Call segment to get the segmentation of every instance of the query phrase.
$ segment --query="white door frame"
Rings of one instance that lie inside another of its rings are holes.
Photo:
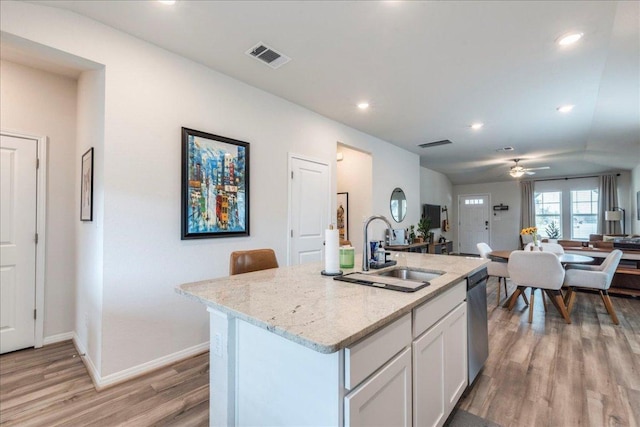
[[[36,200],[37,204],[36,213],[36,231],[38,235],[38,241],[36,245],[35,300],[35,305],[37,314],[35,321],[35,348],[43,347],[44,337],[44,311],[46,256],[46,227],[47,177],[47,163],[48,141],[47,137],[43,136],[38,136],[7,130],[0,130],[0,134],[11,137],[23,139],[37,140],[37,151],[38,163],[36,187]]]
[[[458,252],[461,245],[460,234],[460,220],[461,198],[465,197],[476,196],[487,196],[487,204],[489,227],[488,232],[488,242],[485,242],[491,247],[492,228],[491,219],[491,212],[490,208],[491,204],[491,193],[471,193],[469,194],[458,194],[457,219],[457,232]]]
[[[288,184],[288,205],[287,212],[288,216],[287,227],[287,261],[286,265],[289,266],[291,257],[292,221],[291,207],[292,199],[292,182],[291,178],[293,170],[292,167],[293,158],[316,163],[327,166],[330,179],[333,177],[333,170],[332,165],[328,162],[317,158],[288,152],[288,158],[287,182]],[[328,213],[327,224],[332,224],[332,217],[331,213],[335,211],[335,197],[332,195]],[[330,182],[330,188],[333,188],[332,182]]]

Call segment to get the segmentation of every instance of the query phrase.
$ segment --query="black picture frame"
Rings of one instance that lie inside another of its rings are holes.
[[[94,148],[92,147],[84,153],[81,158],[81,180],[80,215],[80,221],[93,221],[93,180],[94,176],[93,172],[94,166]]]
[[[182,177],[181,200],[181,240],[194,239],[250,236],[250,223],[249,207],[250,161],[250,143],[183,127],[182,132]]]
[[[637,191],[637,200],[636,204],[637,220],[639,220],[640,222],[640,191]]]
[[[339,238],[345,240],[349,240],[349,219],[348,192],[338,192],[337,195],[337,227],[339,234]]]

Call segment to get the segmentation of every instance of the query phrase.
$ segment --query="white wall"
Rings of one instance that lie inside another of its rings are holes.
[[[78,82],[77,146],[75,156],[75,176],[81,177],[81,157],[87,150],[93,147],[94,164],[93,169],[94,178],[93,187],[93,220],[89,222],[76,221],[76,280],[77,286],[75,298],[76,300],[75,327],[78,344],[86,353],[94,375],[100,375],[102,355],[103,314],[104,228],[104,162],[105,152],[104,137],[105,127],[104,123],[105,75],[104,69],[82,72]],[[78,216],[80,209],[80,197],[76,197],[74,205]],[[79,179],[76,179],[75,194],[79,195],[81,191]]]
[[[77,194],[75,185],[78,180],[74,166],[76,159],[76,98],[77,84],[74,79],[53,74],[40,70],[6,61],[0,61],[0,122],[3,129],[31,135],[48,137],[48,175],[47,202],[45,294],[44,339],[74,331],[75,255],[75,226],[79,219],[79,212],[74,204]]]
[[[365,219],[372,215],[373,162],[371,154],[359,151],[342,144],[338,144],[338,152],[342,153],[343,157],[342,161],[337,162],[336,172],[337,182],[337,192],[348,192],[348,204],[349,212],[348,223],[349,239],[358,252],[362,252],[363,233],[362,226]],[[393,221],[389,213],[385,212],[379,212],[388,217],[390,221]]]
[[[421,193],[420,201],[420,205],[426,204],[439,205],[443,208],[446,206],[448,210],[449,221],[452,225],[455,219],[453,215],[454,210],[453,207],[454,203],[453,198],[453,186],[451,182],[444,174],[422,167],[420,169],[420,189]],[[442,232],[441,224],[431,224],[436,228],[431,231],[435,233],[436,240],[441,235],[447,238],[447,240],[453,240],[455,235],[452,226],[448,232]],[[447,219],[444,211],[441,215],[441,220]],[[453,243],[455,248],[456,242]]]
[[[631,227],[630,232],[635,234],[640,235],[640,221],[638,215],[638,203],[640,203],[637,199],[637,193],[640,192],[640,165],[637,165],[632,171],[630,175],[630,202],[629,204],[630,220]]]
[[[79,245],[93,252],[87,256],[92,260],[80,277],[87,277],[87,287],[102,288],[101,325],[91,325],[90,331],[102,330],[102,336],[87,337],[101,341],[100,356],[89,354],[103,376],[109,376],[208,341],[208,323],[205,308],[174,293],[175,286],[185,282],[227,275],[229,253],[234,250],[268,246],[274,248],[280,261],[286,259],[287,229],[287,156],[289,152],[319,158],[335,164],[336,140],[373,154],[373,181],[372,213],[387,213],[390,192],[396,187],[404,188],[409,205],[417,207],[407,215],[406,223],[416,223],[419,217],[420,175],[418,156],[350,128],[115,30],[68,12],[32,4],[2,1],[0,17],[3,31],[104,65],[104,146],[95,155],[105,167],[96,184],[103,186],[104,208],[99,215],[103,220],[79,229],[87,232]],[[183,126],[251,142],[251,237],[189,241],[180,241],[180,131]],[[83,138],[78,151],[91,143]],[[101,286],[99,277],[101,256],[103,260]],[[78,313],[80,324],[84,315],[81,308]],[[337,189],[334,178],[332,193]]]
[[[521,207],[521,193],[518,181],[514,181],[478,184],[458,185],[453,186],[454,214],[455,222],[452,227],[452,232],[457,242],[459,242],[457,222],[458,214],[458,196],[462,195],[483,194],[490,194],[489,213],[491,219],[490,224],[490,240],[489,244],[493,249],[512,250],[519,248],[520,215]],[[494,212],[492,206],[501,204],[509,206],[509,210]],[[454,251],[458,250],[454,245]]]

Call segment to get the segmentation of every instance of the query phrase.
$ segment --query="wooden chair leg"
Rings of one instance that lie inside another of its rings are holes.
[[[566,298],[567,302],[566,304],[568,313],[571,314],[574,304],[576,296],[575,290],[574,288],[570,288],[567,292]]]
[[[530,298],[529,313],[529,320],[528,318],[529,323],[532,323],[534,307],[535,290],[537,290],[535,288],[531,288]]]
[[[543,303],[545,314],[548,310],[547,303],[545,295],[545,291],[544,293],[541,289],[541,296]]]
[[[554,290],[556,291],[551,291],[551,293],[556,302],[555,306],[559,309],[560,313],[564,319],[567,324],[571,324],[571,321],[566,306],[565,306],[562,294],[559,290]]]
[[[529,305],[529,302],[525,293],[523,292],[522,291],[521,295],[526,305]]]
[[[516,302],[519,295],[522,294],[525,288],[521,286],[518,286],[516,290],[514,292],[511,297],[508,301],[508,303],[507,307],[509,311],[511,311],[515,305]]]
[[[607,290],[602,290],[601,289],[600,294],[603,300],[605,307],[607,310],[614,324],[616,325],[620,324],[616,314]]]
[[[508,278],[504,277],[503,278],[504,287],[505,297],[508,295],[507,284],[507,279]]]

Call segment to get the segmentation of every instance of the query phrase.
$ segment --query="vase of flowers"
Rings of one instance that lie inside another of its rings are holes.
[[[521,230],[521,234],[524,235],[532,235],[534,247],[538,248],[539,246],[537,231],[537,227],[529,227]]]

